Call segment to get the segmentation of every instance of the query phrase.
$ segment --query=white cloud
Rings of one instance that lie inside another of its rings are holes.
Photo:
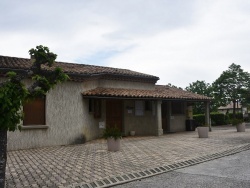
[[[242,7],[229,1],[217,1],[206,7],[199,5],[194,14],[199,18],[189,26],[181,27],[171,31],[166,30],[149,37],[136,38],[136,48],[110,59],[109,66],[122,67],[124,68],[129,67],[134,70],[140,71],[157,75],[161,78],[159,83],[164,84],[171,83],[183,87],[189,86],[188,84],[197,80],[205,80],[211,83],[232,63],[240,64],[245,70],[250,71],[249,60],[249,55],[246,50],[250,47],[249,40],[249,35],[250,29],[248,12],[242,12]]]
[[[1,55],[28,57],[28,50],[40,44],[46,45],[54,52],[58,54],[58,60],[90,64],[96,64],[130,69],[155,75],[160,77],[160,84],[170,83],[183,87],[197,80],[204,80],[211,83],[232,63],[241,64],[242,68],[250,72],[249,56],[250,38],[250,3],[246,0],[212,0],[206,1],[192,0],[188,1],[178,0],[174,1],[170,0],[134,0],[120,1],[114,0],[100,1],[96,0],[90,1],[83,0],[71,1],[62,0],[58,1],[50,1],[46,0],[37,2],[27,0],[19,3],[12,0],[2,0],[0,4],[0,49]]]

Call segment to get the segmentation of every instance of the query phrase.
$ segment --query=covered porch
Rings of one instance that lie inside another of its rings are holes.
[[[116,88],[96,88],[82,93],[85,100],[89,100],[89,107],[93,112],[93,114],[98,120],[100,130],[106,127],[117,127],[122,131],[124,135],[129,135],[130,131],[135,131],[137,135],[143,136],[146,135],[155,135],[159,136],[164,133],[173,132],[181,132],[186,130],[186,120],[192,119],[192,104],[195,102],[203,102],[206,107],[206,124],[209,125],[209,108],[210,98],[200,95],[192,93],[179,89],[166,86],[156,86],[153,90],[126,89]]]

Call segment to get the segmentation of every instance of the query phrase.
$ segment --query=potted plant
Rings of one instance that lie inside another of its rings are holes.
[[[208,125],[205,125],[197,127],[199,138],[208,138],[208,135],[209,129]]]
[[[108,140],[107,141],[108,151],[119,151],[121,146],[121,144],[122,132],[116,127],[106,127],[108,128],[104,129],[103,137]]]
[[[236,126],[237,132],[245,132],[245,123],[243,123],[243,120],[234,118],[232,121],[232,125],[235,126]]]

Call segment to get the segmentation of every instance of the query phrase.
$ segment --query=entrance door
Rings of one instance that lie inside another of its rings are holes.
[[[122,118],[123,110],[122,100],[106,100],[106,126],[109,127],[117,127],[121,132],[122,130]]]

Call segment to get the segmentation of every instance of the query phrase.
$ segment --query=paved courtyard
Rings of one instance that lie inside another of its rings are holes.
[[[139,172],[148,169],[178,163],[199,157],[206,156],[231,150],[246,146],[250,144],[250,129],[246,129],[246,132],[241,133],[237,133],[235,128],[225,127],[227,128],[218,128],[209,133],[209,138],[205,139],[198,138],[197,132],[187,132],[168,134],[158,137],[151,136],[143,137],[125,137],[122,141],[122,150],[118,152],[107,152],[106,140],[100,139],[89,142],[85,144],[68,146],[47,147],[35,149],[12,151],[8,152],[8,156],[6,178],[6,187],[10,188],[19,187],[85,187],[77,185],[88,183],[94,187],[96,186],[90,183],[99,180],[103,180],[108,177],[115,177],[134,172]]]

